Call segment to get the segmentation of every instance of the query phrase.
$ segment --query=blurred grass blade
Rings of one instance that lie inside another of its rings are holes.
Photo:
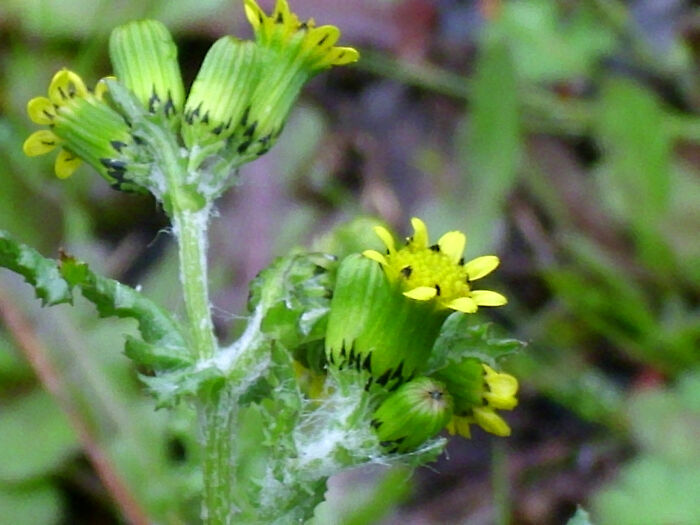
[[[631,425],[631,436],[637,455],[620,468],[615,477],[603,485],[591,499],[591,504],[601,524],[663,524],[695,524],[700,513],[700,500],[697,496],[697,489],[700,485],[700,445],[697,438],[700,425],[700,371],[697,367],[680,378],[673,387],[641,390],[629,398],[623,416]]]
[[[17,483],[29,480],[36,480],[52,472],[75,453],[78,447],[76,437],[67,420],[47,393],[41,390],[35,389],[29,393],[4,404],[0,416],[0,483]]]
[[[605,152],[604,169],[600,172],[603,196],[619,218],[633,228],[638,237],[640,254],[650,263],[656,263],[660,238],[658,227],[668,210],[670,190],[670,168],[671,138],[668,128],[664,125],[665,115],[654,95],[630,80],[617,78],[609,81],[603,88],[597,123],[600,140]]]
[[[478,251],[486,250],[492,244],[493,226],[501,215],[501,209],[515,181],[521,146],[519,107],[517,92],[517,80],[514,63],[505,41],[494,34],[485,40],[482,53],[478,60],[474,79],[470,121],[467,130],[465,154],[462,160],[468,169],[467,195],[459,197],[463,200],[462,206],[468,209],[471,225],[469,229],[471,249]]]
[[[361,525],[378,522],[394,508],[408,497],[412,491],[413,487],[410,481],[410,473],[401,468],[395,468],[386,472],[377,484],[371,494],[359,505],[354,502],[352,510],[343,515],[339,521],[343,525]]]
[[[0,514],[3,518],[3,523],[10,523],[14,525],[55,525],[60,523],[64,505],[59,490],[51,484],[41,481],[25,486],[0,486]]]

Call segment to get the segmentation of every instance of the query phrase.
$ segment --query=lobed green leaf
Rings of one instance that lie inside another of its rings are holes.
[[[115,280],[109,279],[94,273],[85,262],[80,261],[70,256],[62,255],[60,263],[60,272],[71,287],[78,286],[85,298],[95,304],[101,316],[105,317],[112,316],[123,318],[134,318],[139,324],[139,330],[144,340],[149,343],[158,344],[180,348],[186,347],[185,341],[179,325],[169,313],[148,299],[136,290]]]
[[[191,362],[190,354],[180,324],[167,312],[134,289],[118,282],[98,275],[91,271],[87,264],[70,256],[62,255],[60,262],[45,257],[32,248],[15,241],[0,230],[0,265],[24,276],[26,281],[32,285],[45,306],[73,302],[72,288],[79,287],[84,297],[95,304],[102,317],[112,316],[136,319],[143,342],[130,338],[127,344],[126,353],[137,362],[155,370],[185,366]]]

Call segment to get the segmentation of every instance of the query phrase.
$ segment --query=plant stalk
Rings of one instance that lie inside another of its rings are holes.
[[[186,164],[179,154],[177,143],[162,135],[158,137],[166,189],[163,201],[170,216],[177,240],[181,283],[189,327],[189,338],[193,353],[200,362],[212,359],[219,350],[211,315],[208,290],[207,255],[207,232],[210,204],[198,202],[185,187],[187,176]],[[202,514],[203,523],[207,525],[227,525],[232,522],[231,493],[234,479],[231,457],[232,432],[236,415],[235,402],[227,390],[223,389],[203,394],[198,408],[203,454],[203,468],[204,488]]]
[[[231,495],[232,491],[234,468],[232,461],[232,437],[237,413],[235,400],[231,398],[229,392],[224,390],[212,395],[200,407],[200,422],[204,447],[203,460],[204,489],[202,513],[203,523],[207,525],[227,525],[232,524],[237,510],[234,505]]]
[[[178,204],[173,203],[172,221],[177,237],[181,284],[189,325],[190,342],[198,359],[205,360],[213,357],[216,353],[218,347],[214,331],[209,302],[206,251],[207,238],[208,207],[197,211],[179,208]]]
[[[189,322],[191,342],[200,362],[214,357],[218,348],[210,312],[207,277],[206,242],[208,208],[194,212],[179,209],[173,205],[173,220],[178,240],[181,283]],[[203,450],[203,466],[204,488],[202,518],[205,525],[225,525],[231,523],[232,512],[230,495],[233,482],[233,466],[231,462],[231,439],[235,414],[235,401],[223,390],[207,394],[198,408]]]

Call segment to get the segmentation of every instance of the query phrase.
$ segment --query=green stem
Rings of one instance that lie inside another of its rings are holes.
[[[206,244],[208,213],[208,208],[196,211],[181,208],[174,197],[172,219],[178,242],[180,270],[180,275],[190,332],[191,342],[198,358],[203,360],[213,357],[217,350],[217,344],[213,329],[208,292],[206,249]]]
[[[202,361],[214,357],[218,347],[214,333],[209,304],[207,280],[206,239],[208,208],[194,212],[182,208],[175,198],[173,204],[173,223],[178,239],[181,281],[190,327],[191,340],[198,357]],[[204,479],[203,522],[208,525],[224,525],[231,522],[230,493],[233,483],[233,466],[231,462],[231,439],[235,414],[235,404],[223,391],[207,395],[199,409],[201,430],[204,450],[203,475]]]
[[[181,283],[189,327],[190,342],[194,353],[200,362],[214,358],[218,351],[218,345],[214,331],[209,302],[206,252],[209,205],[186,187],[187,174],[186,159],[181,158],[175,138],[153,129],[151,135],[159,151],[165,186],[162,198],[171,219],[178,244]],[[226,389],[205,394],[198,409],[203,446],[203,466],[204,488],[202,516],[205,525],[226,525],[231,523],[233,513],[231,507],[231,491],[234,479],[231,458],[232,432],[236,414],[235,408],[236,404]]]
[[[508,525],[510,522],[510,500],[508,470],[508,458],[506,446],[501,440],[494,440],[492,447],[492,456],[491,461],[494,516],[493,522],[498,525]]]
[[[188,175],[186,158],[182,157],[175,137],[165,129],[150,121],[141,121],[141,125],[146,131],[152,143],[152,148],[159,153],[158,163],[162,170],[162,187],[154,187],[154,192],[162,201],[172,223],[177,240],[180,269],[180,277],[189,325],[190,344],[196,357],[202,360],[213,358],[218,349],[210,310],[206,251],[208,222],[210,206],[207,202],[187,185]]]
[[[190,328],[191,342],[200,361],[210,359],[216,354],[218,347],[214,333],[209,304],[207,278],[206,241],[208,209],[193,211],[181,207],[181,203],[174,197],[172,218],[178,240],[181,282]],[[230,523],[232,513],[230,507],[230,495],[233,482],[233,466],[231,462],[231,441],[236,404],[223,392],[213,392],[206,397],[199,409],[204,461],[203,466],[204,487],[203,510],[203,522],[208,525],[224,525]]]
[[[204,442],[203,472],[204,476],[204,490],[202,516],[203,522],[207,525],[227,525],[233,522],[236,513],[231,496],[233,487],[232,440],[237,414],[236,401],[227,391],[223,391],[208,398],[205,405],[201,406],[199,410],[201,418],[202,438]]]

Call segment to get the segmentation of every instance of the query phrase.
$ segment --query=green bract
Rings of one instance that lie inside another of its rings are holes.
[[[339,269],[328,322],[325,342],[327,358],[330,365],[341,369],[345,367],[368,371],[372,381],[382,386],[392,386],[414,376],[426,363],[441,326],[447,316],[447,312],[436,308],[432,303],[414,301],[404,296],[396,284],[389,281],[377,263],[357,254],[343,260]]]
[[[482,396],[484,389],[484,372],[481,362],[475,358],[468,358],[458,363],[454,363],[435,373],[433,376],[445,384],[452,395],[455,406],[455,413],[460,414],[470,411],[475,406],[482,404]]]

